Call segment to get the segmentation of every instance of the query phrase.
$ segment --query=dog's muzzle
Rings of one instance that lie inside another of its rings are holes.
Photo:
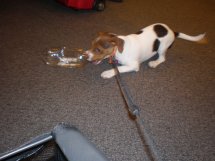
[[[101,63],[103,59],[96,59],[94,58],[94,54],[89,51],[85,51],[85,53],[83,53],[87,56],[87,60],[91,62],[96,65],[100,64]]]

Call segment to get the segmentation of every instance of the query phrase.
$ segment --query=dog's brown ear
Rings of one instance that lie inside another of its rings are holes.
[[[111,42],[115,44],[113,45],[116,45],[117,46],[120,53],[122,53],[124,48],[124,40],[115,36],[113,37]]]

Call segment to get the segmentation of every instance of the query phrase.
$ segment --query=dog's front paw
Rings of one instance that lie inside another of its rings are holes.
[[[101,77],[105,79],[111,78],[116,75],[115,74],[114,70],[110,70],[102,72]]]

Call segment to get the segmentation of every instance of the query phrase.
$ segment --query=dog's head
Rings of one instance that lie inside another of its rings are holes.
[[[97,64],[99,64],[102,60],[107,58],[111,56],[114,52],[117,46],[118,51],[121,53],[123,52],[124,40],[121,39],[117,37],[117,35],[110,33],[104,32],[100,32],[102,33],[99,33],[98,37],[93,40],[92,43],[91,48],[84,53],[88,56],[88,61],[91,61]]]

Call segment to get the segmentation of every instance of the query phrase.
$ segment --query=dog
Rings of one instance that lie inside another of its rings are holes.
[[[158,54],[158,58],[155,60],[149,62],[148,64],[151,68],[155,68],[166,60],[165,57],[167,51],[172,45],[175,39],[178,38],[184,39],[189,41],[198,42],[204,42],[205,34],[201,34],[197,36],[192,36],[179,32],[175,32],[169,28],[166,24],[156,23],[142,29],[136,33],[125,36],[117,35],[112,33],[104,32],[99,33],[98,37],[93,40],[91,48],[84,53],[88,56],[88,61],[92,62],[95,64],[99,64],[103,59],[114,57],[118,62],[118,63],[122,65],[117,67],[120,73],[135,71],[139,71],[141,63],[151,58],[156,54]],[[116,75],[114,68],[106,71],[102,72],[101,77],[105,79],[110,78]]]

